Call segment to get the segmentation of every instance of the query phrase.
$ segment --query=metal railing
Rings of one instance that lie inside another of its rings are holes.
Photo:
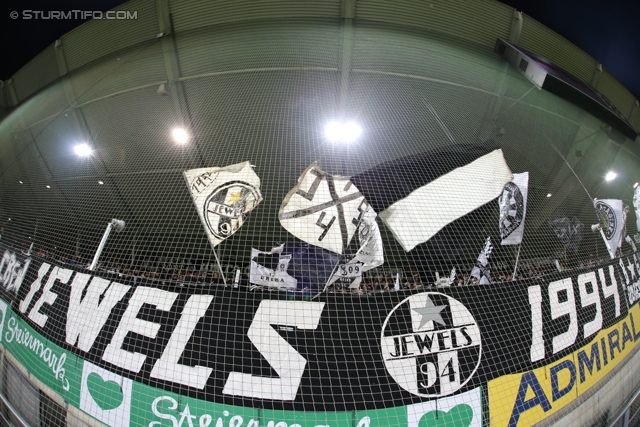
[[[3,404],[13,416],[17,422],[19,426],[24,427],[31,427],[24,419],[8,400],[4,394],[0,393],[0,400]],[[2,414],[2,418],[6,418],[3,416]],[[3,420],[6,421],[6,419]]]
[[[628,402],[623,409],[619,414],[608,426],[611,427],[627,427],[632,426],[631,421],[633,421],[637,414],[640,413],[640,408],[636,408],[636,411],[631,415],[631,408],[634,403],[640,395],[640,388]]]

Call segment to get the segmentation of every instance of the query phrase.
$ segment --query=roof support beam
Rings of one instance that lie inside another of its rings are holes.
[[[170,9],[168,0],[156,0],[159,34],[167,76],[169,91],[166,91],[161,85],[158,91],[160,95],[168,95],[171,97],[177,119],[176,125],[187,129],[192,135],[192,143],[195,145],[200,161],[199,167],[206,167],[197,139],[193,135],[194,125],[192,120],[185,90],[182,82],[180,78],[180,68],[175,43],[170,14]]]
[[[346,116],[346,112],[348,100],[349,83],[351,68],[351,60],[353,48],[354,29],[355,5],[357,0],[342,0],[341,9],[342,24],[341,28],[342,42],[342,47],[340,63],[339,67],[341,76],[337,112],[337,118],[342,119]]]
[[[79,106],[77,100],[78,98],[72,83],[65,57],[64,50],[61,40],[55,41],[55,52],[64,92],[67,99],[68,105],[65,116],[70,115],[74,121],[82,137],[89,145],[93,145],[95,141],[85,117],[81,106]],[[126,201],[114,180],[108,188],[113,190],[114,194],[121,204],[129,218],[128,221],[135,221],[136,217],[134,212]],[[107,176],[110,172],[103,158],[100,150],[95,150],[95,157],[98,161],[93,163],[100,175]],[[61,190],[59,190],[73,211],[75,206],[72,206]]]

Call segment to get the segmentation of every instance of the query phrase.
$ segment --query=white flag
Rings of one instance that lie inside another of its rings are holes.
[[[282,255],[284,245],[280,245],[267,252],[260,251],[252,248],[250,275],[250,282],[257,285],[270,287],[296,289],[297,285],[297,279],[289,275],[287,271],[292,254]],[[273,255],[278,253],[279,257],[277,269],[270,269],[257,263],[256,259],[259,254]]]
[[[328,285],[334,284],[335,282],[339,281],[344,284],[348,284],[350,289],[357,288],[361,285],[362,277],[363,266],[361,263],[353,262],[351,263],[343,264],[338,266],[327,284]]]
[[[620,245],[623,238],[622,231],[624,227],[624,223],[623,204],[621,200],[613,199],[597,199],[594,204],[601,230],[601,234],[605,242],[611,258],[615,258],[616,252]]]
[[[358,237],[361,246],[354,258],[362,264],[362,270],[367,271],[383,264],[384,260],[382,240],[379,228],[376,219],[377,213],[369,206],[362,217],[358,230]]]
[[[626,224],[629,210],[629,206],[623,203],[622,218],[623,216],[623,225],[621,233],[621,239],[620,237],[618,248],[622,248],[622,243],[624,239],[627,235],[627,226]]]
[[[221,168],[217,167],[196,169],[184,171],[183,174],[187,182],[193,200],[212,247],[216,246],[237,231],[243,224],[249,212],[255,208],[262,200],[260,189],[260,179],[253,170],[249,162],[245,162]]]
[[[505,161],[500,148],[463,166],[457,168],[414,190],[407,196],[391,205],[380,213],[380,217],[407,252],[416,246],[428,240],[450,223],[500,196],[505,185],[512,180],[513,175]],[[402,179],[402,171],[399,171],[399,179]]]
[[[314,162],[301,175],[296,186],[289,192],[283,201],[279,211],[279,218],[282,226],[293,235],[306,242],[343,255],[351,240],[368,205],[358,190],[348,177],[333,176],[322,171]]]
[[[633,204],[635,208],[637,227],[637,228],[640,232],[640,185],[635,187],[633,198]]]
[[[513,174],[513,180],[506,184],[502,194],[499,199],[500,213],[500,221],[499,225],[502,239],[501,245],[509,245],[520,244],[523,238],[528,192],[529,171],[523,173]]]
[[[485,245],[479,256],[475,265],[471,272],[471,276],[478,278],[480,284],[489,284],[491,280],[490,275],[489,261],[489,257],[493,249],[491,242],[490,237],[488,237],[485,243]]]

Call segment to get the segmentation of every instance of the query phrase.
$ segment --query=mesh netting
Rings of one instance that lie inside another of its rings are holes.
[[[615,140],[610,127],[569,102],[540,89],[488,48],[428,33],[357,21],[346,35],[339,21],[288,20],[211,27],[173,34],[97,60],[65,76],[26,100],[0,123],[0,209],[3,287],[4,394],[32,426],[95,424],[146,426],[311,426],[526,425],[559,416],[591,396],[634,352],[637,260],[624,236],[638,236],[632,200],[639,159],[630,141]],[[616,234],[622,241],[613,261],[603,235]],[[623,234],[617,206],[613,198],[631,207]],[[107,228],[110,232],[98,259],[92,262]],[[593,198],[609,201],[597,216]],[[81,157],[73,149],[85,143],[91,153]],[[618,180],[603,180],[609,170],[618,171]],[[180,75],[168,82],[168,68]],[[590,228],[600,220],[602,232]]]

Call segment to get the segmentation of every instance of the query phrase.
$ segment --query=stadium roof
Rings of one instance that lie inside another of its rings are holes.
[[[425,140],[432,145],[499,139],[515,169],[532,171],[532,194],[554,194],[546,204],[533,207],[529,228],[550,234],[546,222],[552,212],[586,206],[584,186],[592,197],[622,198],[630,204],[630,187],[640,179],[637,166],[640,155],[639,143],[617,136],[608,125],[573,105],[535,87],[492,50],[499,37],[557,63],[605,96],[636,129],[640,126],[640,110],[634,97],[590,56],[533,19],[495,1],[456,0],[444,3],[405,2],[391,3],[381,0],[226,2],[132,0],[115,8],[126,19],[92,20],[66,34],[30,62],[1,87],[0,104],[8,115],[0,124],[0,176],[2,188],[2,217],[17,209],[27,223],[49,231],[51,242],[66,240],[64,236],[88,236],[87,248],[94,247],[108,218],[124,217],[143,239],[162,239],[164,247],[207,247],[180,172],[191,168],[228,165],[251,159],[264,182],[281,183],[265,190],[265,201],[254,214],[273,219],[283,197],[307,165],[318,159],[329,172],[350,175],[395,157],[419,153]],[[348,148],[327,144],[323,135],[324,123],[336,116],[356,117],[362,125],[367,142]],[[246,229],[246,245],[287,239],[283,229],[267,237],[258,227]],[[170,135],[175,127],[187,129],[189,143],[178,147]],[[86,142],[94,152],[84,159],[75,155],[74,146]],[[608,184],[602,177],[611,169],[618,171],[620,178]]]

